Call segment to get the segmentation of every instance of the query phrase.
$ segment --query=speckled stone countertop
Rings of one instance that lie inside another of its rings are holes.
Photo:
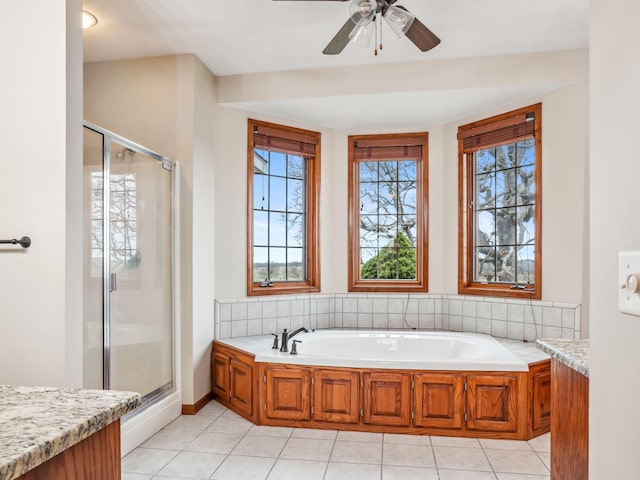
[[[589,377],[589,365],[590,345],[589,340],[549,339],[537,339],[538,348],[547,353],[553,358],[556,359],[586,377]]]
[[[0,480],[11,480],[36,467],[100,430],[135,408],[140,404],[140,394],[129,392],[65,389],[45,387],[28,387],[0,385]]]
[[[544,360],[549,359],[549,355],[538,348],[535,342],[526,342],[494,337],[499,342],[524,361],[529,364]],[[250,354],[255,355],[265,350],[270,349],[273,343],[273,335],[262,335],[260,336],[253,336],[229,338],[217,340],[220,342],[244,351]]]

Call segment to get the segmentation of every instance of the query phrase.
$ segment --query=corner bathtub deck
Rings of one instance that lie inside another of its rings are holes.
[[[137,407],[141,401],[138,393],[126,392],[65,389],[43,387],[27,387],[0,385],[0,480],[26,479],[41,479],[53,480],[71,478],[120,478],[120,434],[119,421],[120,417]]]
[[[526,440],[550,431],[550,356],[537,349],[535,344],[503,339],[495,339],[525,364],[524,371],[431,369],[404,367],[386,368],[346,367],[314,363],[300,366],[294,356],[279,352],[275,355],[290,359],[292,363],[260,362],[255,358],[270,358],[273,336],[258,336],[227,339],[213,342],[212,359],[212,390],[215,399],[257,425],[264,425],[375,432]],[[298,348],[302,352],[306,344],[302,343]]]

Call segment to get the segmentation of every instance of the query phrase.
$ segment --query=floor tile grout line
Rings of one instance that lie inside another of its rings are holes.
[[[484,455],[488,463],[491,468],[491,471],[496,480],[498,479],[498,476],[496,472],[493,464],[489,458],[486,451],[484,446],[480,440],[481,439],[477,439],[477,440]]]

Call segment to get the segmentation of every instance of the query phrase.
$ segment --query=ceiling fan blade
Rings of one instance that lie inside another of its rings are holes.
[[[275,1],[337,1],[341,2],[350,1],[348,0],[272,0]]]
[[[350,41],[349,35],[356,26],[350,17],[325,48],[323,51],[323,54],[330,55],[335,55],[341,53],[342,51]]]
[[[406,33],[406,37],[416,45],[421,51],[425,52],[437,46],[441,41],[438,37],[416,18],[415,19]],[[396,6],[403,10],[408,11],[407,9],[401,6]]]

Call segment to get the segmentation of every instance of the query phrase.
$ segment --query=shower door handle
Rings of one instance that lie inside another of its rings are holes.
[[[116,279],[117,281],[116,273],[111,273],[110,276],[110,292],[113,292],[117,290],[117,284]]]

